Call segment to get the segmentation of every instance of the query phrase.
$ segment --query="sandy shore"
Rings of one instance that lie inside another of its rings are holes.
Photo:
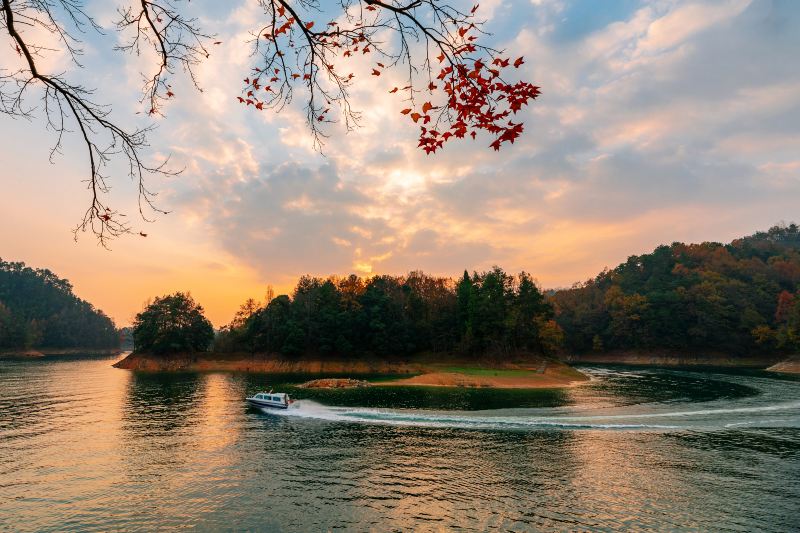
[[[800,356],[799,356],[777,363],[767,368],[768,371],[786,373],[791,373],[800,374]]]
[[[114,365],[118,368],[150,372],[177,371],[221,371],[284,374],[378,375],[395,376],[406,374],[410,377],[383,381],[373,381],[373,385],[388,386],[409,385],[455,387],[534,388],[547,388],[566,387],[589,379],[584,374],[561,362],[531,356],[523,360],[514,362],[478,361],[466,359],[434,360],[431,356],[401,360],[371,360],[288,359],[267,355],[207,354],[182,355],[167,358],[141,354],[132,354]]]
[[[500,368],[459,368],[428,372],[411,377],[380,383],[384,385],[413,385],[428,386],[494,388],[554,388],[572,386],[587,381],[588,377],[569,366],[560,362],[550,361],[535,367],[526,365],[504,366]]]

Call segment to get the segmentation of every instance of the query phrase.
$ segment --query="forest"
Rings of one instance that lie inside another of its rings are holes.
[[[627,261],[567,290],[556,291],[551,295],[556,311],[556,319],[565,333],[565,350],[571,353],[664,350],[673,352],[743,354],[774,354],[800,351],[800,232],[796,224],[771,227],[768,231],[735,240],[729,244],[712,243],[692,244],[674,243],[670,246],[660,246],[649,254],[629,257]]]
[[[244,303],[232,321],[217,332],[212,349],[218,352],[278,353],[288,356],[392,357],[426,352],[499,357],[533,354],[611,353],[624,351],[743,355],[774,355],[800,352],[800,228],[790,223],[728,243],[676,244],[658,246],[652,253],[629,257],[627,261],[571,288],[544,292],[529,273],[510,274],[498,267],[453,279],[412,272],[405,276],[301,277],[291,295],[268,296],[263,304],[251,299]],[[50,271],[0,260],[0,349],[119,347],[120,336],[110,318],[73,294],[71,284]],[[192,350],[205,350],[211,340],[211,327],[202,316],[202,308],[180,293],[154,302],[186,304],[195,313],[202,342],[192,343]],[[151,344],[166,352],[184,345],[175,336],[153,335],[137,321],[137,348]]]
[[[115,348],[119,346],[119,336],[113,321],[101,311],[73,294],[71,284],[47,269],[33,269],[20,262],[7,262],[0,259],[0,350],[8,349],[12,350],[42,348],[68,349],[73,348]]]
[[[320,278],[305,276],[300,279],[291,296],[283,295],[271,298],[264,307],[251,300],[244,304],[232,322],[219,333],[214,345],[215,351],[275,352],[290,355],[402,356],[422,352],[500,355],[512,353],[556,353],[562,342],[561,332],[554,320],[553,308],[528,273],[523,272],[515,277],[496,267],[490,271],[463,275],[459,280],[429,276],[417,271],[404,276],[379,275],[366,279],[357,276]]]
[[[626,262],[572,288],[543,292],[528,272],[512,276],[497,266],[486,272],[465,273],[457,280],[413,272],[406,276],[301,278],[291,295],[268,296],[266,305],[249,299],[214,341],[215,352],[269,352],[290,355],[400,356],[423,352],[502,356],[530,353],[547,355],[628,351],[742,355],[774,355],[800,351],[800,230],[793,224],[778,226],[726,244],[715,243],[663,245],[648,254],[629,257]]]

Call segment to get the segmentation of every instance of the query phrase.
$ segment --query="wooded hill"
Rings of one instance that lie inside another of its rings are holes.
[[[48,269],[33,269],[20,262],[6,262],[0,259],[0,350],[13,350],[47,348],[56,349],[85,348],[98,349],[119,347],[119,336],[112,320],[101,311],[74,295],[69,281],[60,278]]]
[[[724,353],[729,355],[795,353],[800,351],[800,233],[796,224],[780,226],[725,244],[709,242],[698,244],[674,243],[670,246],[660,246],[649,254],[631,257],[624,263],[570,289],[555,292],[552,297],[556,310],[556,320],[565,333],[565,351],[576,353],[639,350],[665,350],[680,353]]]

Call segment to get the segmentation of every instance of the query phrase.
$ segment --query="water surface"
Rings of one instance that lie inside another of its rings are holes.
[[[310,391],[290,387],[293,377],[215,373],[185,374],[139,374],[110,367],[114,359],[64,357],[29,361],[0,361],[0,529],[19,531],[152,530],[156,528],[237,529],[281,531],[352,530],[638,530],[791,531],[800,528],[800,381],[763,372],[591,366],[582,369],[594,377],[589,384],[569,389],[536,391],[395,387],[334,391]],[[300,400],[287,413],[265,413],[246,406],[241,398],[270,385],[293,393]]]

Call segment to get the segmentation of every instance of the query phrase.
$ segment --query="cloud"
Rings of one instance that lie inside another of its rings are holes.
[[[795,65],[800,43],[800,5],[789,1],[741,0],[696,2],[619,0],[598,6],[588,1],[519,1],[482,3],[481,11],[491,17],[492,45],[526,61],[516,74],[542,85],[543,96],[517,117],[527,128],[516,144],[493,153],[486,137],[450,143],[443,152],[429,157],[416,148],[418,129],[398,112],[405,104],[400,96],[387,93],[394,86],[405,86],[403,72],[386,70],[379,78],[368,74],[374,58],[360,57],[349,65],[357,75],[351,102],[362,114],[362,127],[346,135],[342,125],[330,125],[323,156],[313,151],[300,96],[280,114],[253,112],[234,101],[252,61],[244,42],[258,17],[254,3],[225,6],[208,2],[215,14],[200,21],[224,41],[198,71],[202,94],[177,75],[173,99],[151,140],[160,152],[173,152],[176,165],[187,168],[179,178],[156,183],[161,206],[175,212],[152,227],[150,234],[191,239],[195,247],[277,286],[289,286],[301,274],[405,272],[414,268],[445,275],[500,264],[512,270],[530,270],[545,286],[567,285],[666,241],[726,240],[796,216],[800,185],[800,71]],[[135,90],[140,65],[122,67],[105,57],[101,93]],[[121,71],[134,88],[120,88],[114,74]]]
[[[486,141],[454,143],[432,158],[415,149],[415,130],[397,113],[399,103],[386,96],[387,88],[403,82],[388,72],[383,77],[360,76],[352,101],[364,113],[363,128],[345,136],[335,130],[324,149],[325,159],[306,151],[310,144],[301,113],[289,111],[279,118],[239,124],[235,135],[221,133],[226,127],[208,128],[208,139],[193,152],[216,165],[205,172],[204,197],[220,198],[201,216],[224,248],[255,267],[274,272],[400,271],[417,267],[437,271],[486,266],[503,261],[536,271],[529,247],[539,241],[555,246],[552,229],[649,219],[657,213],[691,212],[692,217],[712,217],[745,201],[769,204],[779,194],[799,192],[789,154],[798,147],[798,74],[790,65],[797,38],[797,8],[790,4],[735,0],[728,2],[664,3],[640,6],[622,1],[598,23],[575,23],[570,21],[597,18],[591,6],[578,2],[492,5],[498,46],[526,56],[525,74],[543,86],[544,96],[522,114],[528,131],[516,145],[496,154],[485,148]],[[182,209],[190,210],[199,195],[190,194]],[[364,59],[352,66],[357,74],[370,66]],[[756,217],[748,231],[764,223],[765,217]],[[577,240],[592,248],[591,234]],[[572,23],[570,39],[559,27]],[[624,238],[649,240],[635,231]],[[545,271],[544,280],[561,277]]]

